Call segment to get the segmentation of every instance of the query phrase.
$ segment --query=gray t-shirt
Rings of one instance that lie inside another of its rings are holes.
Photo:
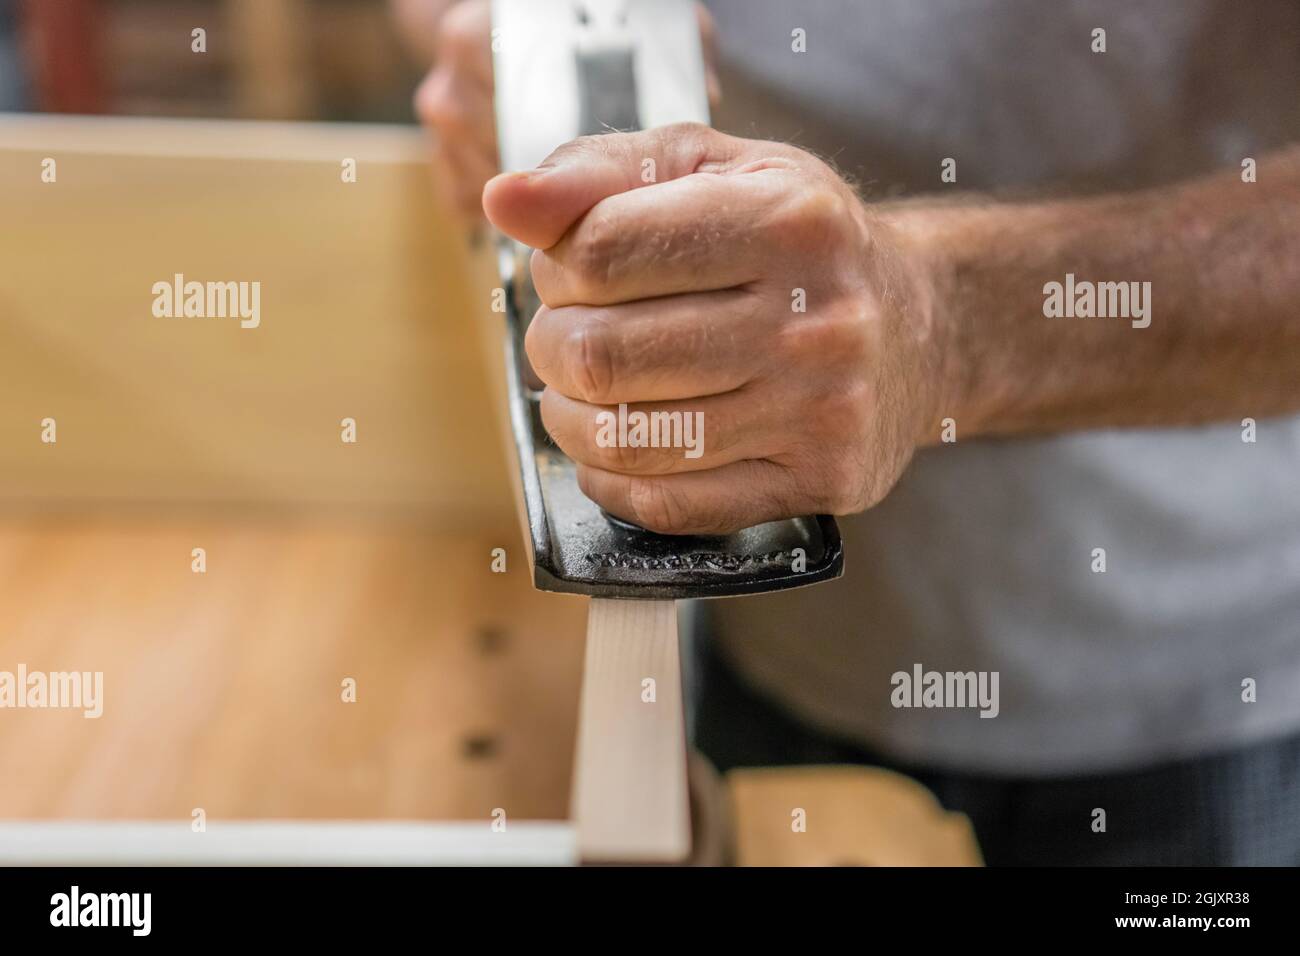
[[[843,580],[807,590],[710,604],[722,651],[751,682],[812,724],[900,757],[958,769],[1027,775],[1121,768],[1211,750],[1300,729],[1300,417],[1260,419],[1255,443],[1244,442],[1238,420],[1208,427],[1099,431],[1023,440],[962,440],[921,452],[890,496],[874,510],[843,520],[847,570]],[[740,135],[788,139],[830,157],[871,196],[939,189],[942,159],[957,159],[958,188],[1047,190],[1146,186],[1228,166],[1300,138],[1300,4],[1289,0],[1054,0],[715,0],[725,101],[716,125]],[[922,670],[999,672],[999,714],[983,720],[976,709],[894,707],[891,675]],[[1106,29],[1106,53],[1093,53],[1093,28]],[[806,53],[791,52],[794,29],[806,30]],[[1255,681],[1257,702],[1244,701],[1246,679]],[[1106,571],[1094,571],[1097,548],[1105,549]]]

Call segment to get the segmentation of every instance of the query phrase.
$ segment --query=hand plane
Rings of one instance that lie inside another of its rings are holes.
[[[540,304],[531,279],[528,247],[502,236],[498,250],[506,303],[505,359],[511,434],[517,454],[526,528],[536,588],[606,598],[685,599],[750,594],[802,586],[838,577],[844,564],[836,520],[823,514],[762,524],[724,536],[670,536],[653,533],[609,516],[579,491],[574,464],[547,436],[539,411],[540,383],[528,365],[523,346],[527,325]],[[556,146],[582,135],[647,128],[676,122],[709,120],[702,49],[696,13],[690,0],[494,0],[492,12],[496,115],[502,171],[535,168]]]

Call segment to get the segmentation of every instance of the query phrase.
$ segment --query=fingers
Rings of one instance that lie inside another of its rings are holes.
[[[417,114],[423,123],[437,132],[440,138],[451,142],[475,144],[483,153],[491,153],[495,161],[496,137],[493,109],[493,92],[490,86],[483,86],[451,67],[440,66],[428,74],[415,93],[414,106]]]
[[[437,46],[441,20],[452,0],[388,0],[400,40],[406,45],[419,64],[426,65],[435,61],[438,55]],[[465,0],[465,2],[486,4],[490,0]]]
[[[533,255],[532,273],[539,296],[550,307],[578,304],[599,305],[687,292],[726,289],[762,278],[786,244],[781,237],[764,227],[788,197],[787,178],[777,169],[764,170],[730,174],[698,173],[645,188],[614,195],[599,202],[556,244]]]
[[[662,534],[724,534],[800,512],[790,471],[770,461],[744,460],[710,470],[659,476],[626,475],[580,464],[576,471],[581,491],[611,514]]]
[[[598,308],[576,306],[553,309],[543,306],[529,325],[525,344],[530,364],[546,384],[566,396],[595,404],[616,404],[621,402],[681,400],[728,392],[744,386],[766,370],[764,340],[774,334],[773,323],[757,297],[745,289],[684,295]]]
[[[492,92],[469,82],[449,68],[440,66],[429,74],[416,92],[415,107],[421,121],[435,133],[436,153],[443,166],[438,181],[442,191],[463,215],[472,218],[481,215],[480,199],[483,186],[497,171],[495,127],[492,122]]]
[[[495,160],[473,146],[450,141],[439,142],[435,157],[438,171],[436,184],[446,200],[454,207],[463,219],[470,221],[481,218],[481,191],[484,183],[497,172]]]
[[[576,221],[604,198],[692,174],[703,166],[712,168],[731,163],[744,147],[745,141],[721,134],[701,124],[677,124],[646,131],[582,137],[560,147],[535,170],[502,174],[488,183],[483,195],[483,208],[489,220],[504,233],[534,248],[546,249],[557,243]],[[654,173],[649,180],[644,178],[646,170]]]
[[[491,4],[486,0],[469,0],[452,4],[440,20],[436,43],[438,62],[453,65],[462,74],[477,85],[491,90],[493,85],[493,71],[491,47]]]
[[[717,71],[718,53],[718,45],[715,21],[708,9],[701,4],[697,4],[696,9],[701,37],[702,54],[704,59],[707,98],[711,109],[715,109],[720,105],[722,96],[721,86]]]
[[[609,407],[573,400],[548,387],[543,393],[541,408],[543,421],[551,438],[572,460],[601,469],[631,475],[662,475],[718,468],[746,459],[760,458],[776,450],[776,424],[763,415],[744,391],[681,402],[640,403]]]
[[[434,131],[441,168],[439,187],[462,213],[473,218],[481,214],[480,196],[484,184],[498,171],[493,99],[489,3],[473,0],[456,4],[440,19],[436,37],[436,66],[415,91],[414,108],[422,123]]]

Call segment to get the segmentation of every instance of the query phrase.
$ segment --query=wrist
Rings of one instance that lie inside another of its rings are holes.
[[[917,407],[915,446],[922,447],[939,442],[951,420],[966,434],[970,431],[969,364],[962,357],[964,349],[958,321],[954,258],[950,253],[952,224],[944,210],[899,203],[882,217],[894,233],[902,277],[909,292],[904,318],[908,340],[915,344],[913,382],[910,390]]]
[[[978,340],[978,317],[991,290],[986,279],[998,269],[989,256],[1004,253],[1009,231],[1001,218],[1004,210],[993,205],[913,203],[897,203],[887,212],[887,220],[899,237],[902,255],[913,278],[918,328],[923,330],[924,361],[921,374],[930,399],[917,440],[918,447],[938,443],[947,433],[968,437],[994,430],[999,408],[1009,395],[1003,394],[1014,382],[988,366],[989,347]]]

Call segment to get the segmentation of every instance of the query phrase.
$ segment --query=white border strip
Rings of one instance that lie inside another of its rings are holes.
[[[563,866],[577,863],[576,836],[569,822],[507,822],[505,831],[493,832],[491,822],[283,821],[209,822],[205,832],[193,832],[188,822],[128,821],[7,821],[0,821],[0,864],[9,865],[476,865]]]

